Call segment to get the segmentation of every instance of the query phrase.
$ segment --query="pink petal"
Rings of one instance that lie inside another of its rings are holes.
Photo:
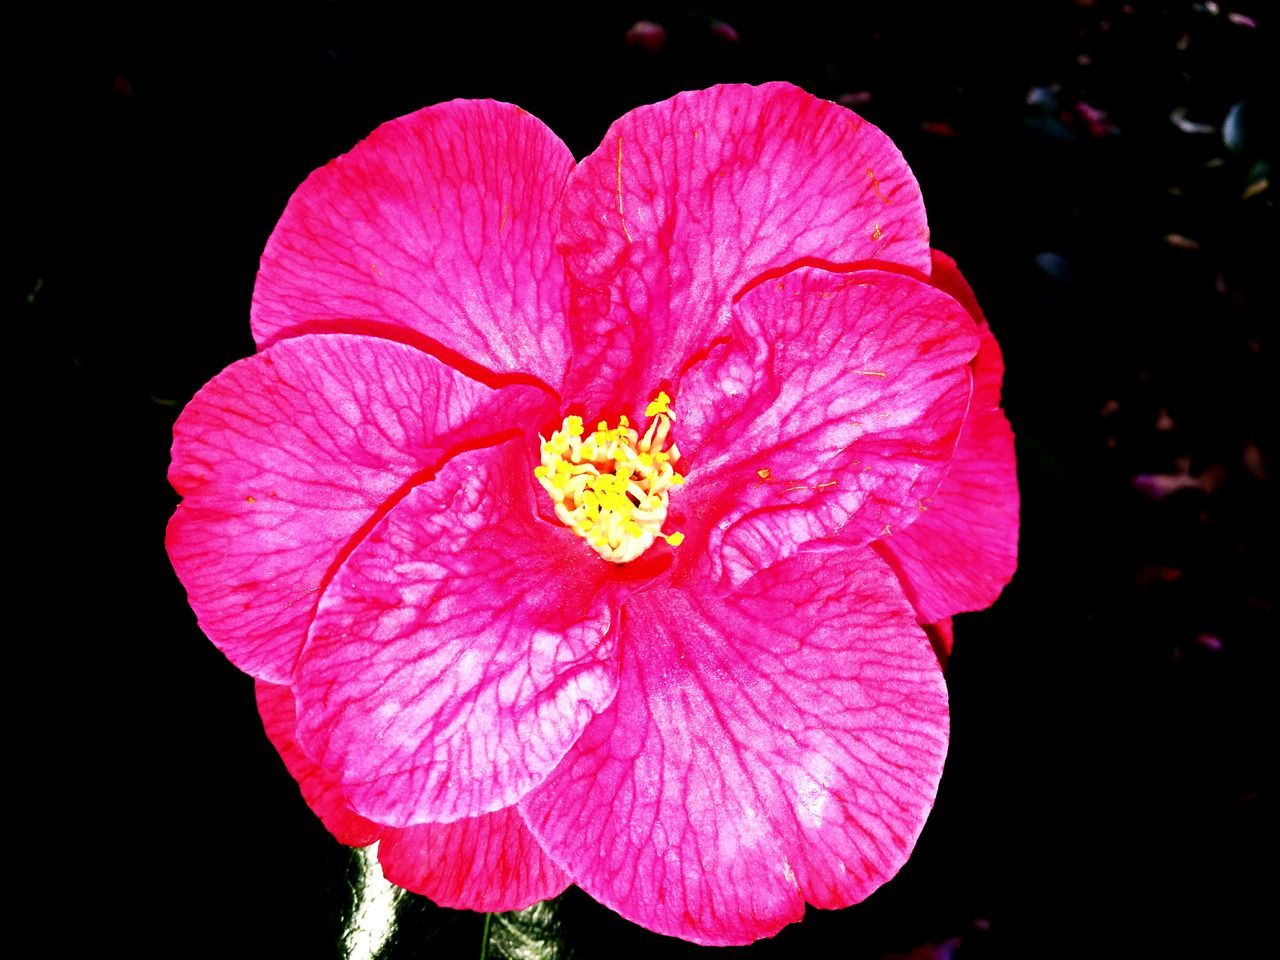
[[[339,842],[358,847],[380,840],[378,854],[385,876],[395,884],[428,897],[440,905],[480,911],[515,910],[559,894],[570,882],[568,877],[548,859],[513,808],[445,825],[433,824],[401,829],[381,827],[357,815],[347,803],[340,784],[302,751],[295,738],[295,700],[291,689],[258,681],[256,685],[257,701],[266,731],[298,785],[307,804]]]
[[[365,846],[378,839],[384,828],[359,816],[349,806],[338,782],[310,759],[301,749],[295,738],[296,717],[293,693],[288,687],[257,681],[255,687],[258,708],[268,737],[279,753],[291,775],[298,782],[303,798],[331,834],[341,843],[351,846]]]
[[[727,340],[687,373],[677,387],[679,447],[691,457],[687,485],[672,502],[709,527],[709,559],[737,582],[807,541],[841,532],[847,543],[865,543],[915,519],[947,471],[970,398],[969,364],[979,343],[972,319],[951,297],[916,279],[875,269],[845,274],[803,268],[750,290],[737,305]]]
[[[338,572],[322,599],[295,677],[303,748],[341,780],[355,810],[389,827],[448,821],[488,813],[514,803],[553,769],[592,717],[612,701],[616,688],[614,604],[605,588],[606,564],[563,525],[542,520],[535,514],[535,481],[521,440],[459,455],[444,465],[435,481],[417,487],[373,529]]]
[[[400,829],[387,828],[377,852],[385,877],[393,883],[427,897],[439,905],[459,909],[499,912],[523,909],[539,901],[559,895],[571,882],[570,878],[546,856],[513,806],[488,814],[447,824],[428,824]]]
[[[923,628],[931,643],[941,665],[945,668],[954,644],[954,634],[953,621],[950,617],[932,624],[923,624]]]
[[[935,252],[933,281],[961,301],[980,324],[982,342],[974,366],[974,397],[949,473],[914,524],[894,531],[877,543],[877,548],[898,572],[922,622],[934,622],[959,612],[984,609],[993,603],[1016,570],[1019,523],[1019,495],[1012,429],[999,405],[1003,363],[999,349],[969,287],[949,257]]]
[[[529,419],[542,394],[526,386],[494,390],[461,376],[420,351],[387,341],[344,334],[292,339],[228,367],[196,395],[176,422],[169,480],[184,499],[169,524],[165,543],[204,633],[242,670],[272,683],[288,683],[320,593],[337,562],[372,521],[411,485],[428,477],[449,451],[510,429],[512,424]]]
[[[520,804],[528,825],[550,855],[593,897],[649,929],[706,944],[741,944],[769,935],[802,916],[804,901],[831,909],[867,897],[905,863],[932,806],[947,747],[948,709],[941,669],[891,571],[866,547],[834,556],[799,555],[765,570],[727,598],[672,589],[637,594],[624,607],[620,692],[609,710],[594,720],[554,775]]]
[[[965,308],[978,326],[983,338],[975,363],[974,397],[972,405],[974,410],[999,408],[1002,383],[1005,369],[1001,349],[990,332],[990,327],[971,287],[961,273],[954,259],[940,250],[931,250],[932,270],[930,282],[951,296]]]
[[[574,162],[566,146],[537,119],[511,104],[461,100],[432,106],[384,124],[348,153],[313,173],[293,195],[264,252],[254,294],[252,324],[259,347],[299,333],[333,331],[371,333],[412,341],[436,353],[439,345],[490,371],[527,373],[558,387],[567,361],[563,266],[552,244],[560,194]]]
[[[640,395],[673,381],[684,363],[727,332],[729,299],[763,272],[806,258],[843,262],[878,260],[928,272],[928,230],[918,185],[899,151],[883,133],[850,111],[782,82],[762,86],[722,85],[633,110],[612,125],[599,148],[579,164],[565,190],[558,242],[576,288],[571,330],[575,362],[566,393],[583,399],[589,416],[626,412],[650,398]]]

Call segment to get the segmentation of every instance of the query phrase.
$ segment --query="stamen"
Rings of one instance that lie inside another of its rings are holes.
[[[581,416],[568,416],[550,438],[541,438],[541,462],[533,473],[553,501],[556,515],[605,559],[619,564],[635,559],[659,538],[676,548],[684,539],[682,532],[664,534],[661,529],[668,512],[670,489],[686,482],[671,466],[681,458],[674,444],[664,450],[674,416],[669,395],[662,391],[646,408],[646,416],[652,418],[643,438],[624,414],[613,429],[600,420],[593,432],[586,434]]]

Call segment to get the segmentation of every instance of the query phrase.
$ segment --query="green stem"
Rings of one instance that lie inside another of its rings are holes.
[[[487,960],[488,949],[489,945],[490,926],[492,917],[492,913],[486,913],[485,916],[480,954],[480,960]]]

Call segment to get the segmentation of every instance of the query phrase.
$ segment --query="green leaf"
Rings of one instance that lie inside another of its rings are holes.
[[[353,851],[349,879],[350,899],[344,912],[340,945],[340,954],[343,960],[374,960],[384,956],[395,941],[398,928],[398,909],[401,902],[408,894],[385,879],[377,859],[377,843],[371,846]]]
[[[487,944],[487,957],[482,950],[482,960],[566,960],[572,955],[565,942],[559,915],[559,898],[538,903],[524,910],[489,915],[490,921],[486,926]]]
[[[397,887],[382,875],[375,845],[352,851],[346,878],[347,899],[342,912],[338,949],[340,960],[406,960],[439,956],[478,955],[481,960],[567,960],[571,956],[559,917],[559,899],[543,902],[517,912],[486,914],[440,908],[427,899]]]

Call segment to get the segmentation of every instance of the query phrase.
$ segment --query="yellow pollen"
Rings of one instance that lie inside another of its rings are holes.
[[[669,406],[671,399],[665,392],[660,391],[657,397],[648,404],[645,413],[646,417],[653,417],[659,414],[664,414],[674,421],[674,415],[670,410]]]
[[[674,443],[667,445],[674,414],[670,408],[671,398],[663,391],[645,408],[651,423],[642,435],[624,414],[613,429],[606,420],[599,421],[595,431],[586,436],[581,416],[568,416],[550,438],[540,438],[541,463],[533,470],[536,478],[552,500],[557,516],[605,559],[619,564],[635,559],[660,538],[673,548],[683,542],[684,534],[661,532],[668,513],[670,488],[684,484],[685,478],[672,467],[681,457]]]

